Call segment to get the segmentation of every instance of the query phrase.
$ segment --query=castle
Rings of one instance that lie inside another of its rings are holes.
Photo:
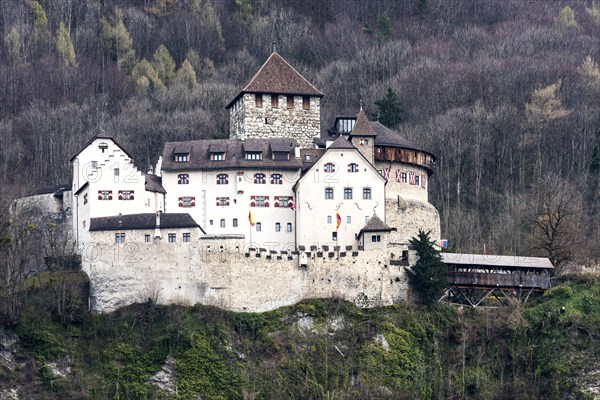
[[[238,311],[264,311],[313,297],[340,297],[365,307],[384,305],[406,298],[408,289],[404,267],[414,261],[408,241],[420,230],[431,231],[433,240],[440,237],[439,214],[428,201],[428,186],[435,156],[377,122],[370,121],[362,108],[353,116],[338,116],[332,128],[321,131],[320,105],[323,94],[274,51],[227,107],[230,114],[230,138],[167,143],[152,174],[140,171],[128,151],[106,132],[97,133],[71,160],[73,169],[72,186],[56,187],[20,202],[43,202],[47,212],[66,212],[82,265],[90,280],[91,309],[106,312],[124,305],[153,298],[160,303],[208,304]]]

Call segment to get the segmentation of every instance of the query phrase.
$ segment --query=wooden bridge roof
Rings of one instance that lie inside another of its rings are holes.
[[[548,258],[513,256],[491,255],[473,254],[451,253],[441,253],[443,263],[450,265],[460,265],[478,267],[494,267],[502,269],[528,269],[532,268],[541,269],[553,269],[554,267]]]

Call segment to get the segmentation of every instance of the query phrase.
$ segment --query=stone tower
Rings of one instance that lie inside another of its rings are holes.
[[[295,139],[301,148],[313,148],[313,138],[320,135],[320,100],[324,95],[319,91],[277,53],[273,52],[240,92],[227,106],[230,113],[230,138],[244,140],[250,138],[273,138],[278,137]]]

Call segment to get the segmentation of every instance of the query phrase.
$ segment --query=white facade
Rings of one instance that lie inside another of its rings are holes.
[[[356,148],[335,148],[335,142],[319,160],[303,176],[298,182],[296,189],[297,203],[297,245],[306,247],[328,245],[358,248],[358,234],[372,215],[376,214],[385,221],[385,180]],[[339,213],[340,223],[337,228],[337,217]],[[336,143],[340,140],[347,141],[341,137]]]
[[[252,246],[271,250],[294,249],[295,215],[291,205],[295,203],[292,187],[300,176],[300,170],[273,170],[258,168],[249,169],[195,170],[162,171],[163,185],[167,191],[165,212],[187,212],[210,235],[245,235],[248,243],[252,242]],[[255,224],[251,226],[249,217],[251,211]],[[262,174],[265,180],[256,180],[257,174]],[[278,175],[280,179],[273,179],[273,175]]]
[[[79,243],[89,240],[88,230],[91,218],[95,218],[120,215],[154,212],[164,209],[164,200],[162,194],[151,191],[146,191],[145,178],[144,174],[138,170],[133,161],[124,149],[106,134],[102,133],[91,140],[86,147],[71,160],[73,167],[73,206],[74,210],[73,227],[74,233]]]

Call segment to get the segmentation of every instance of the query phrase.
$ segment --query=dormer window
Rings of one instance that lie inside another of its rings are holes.
[[[337,121],[337,130],[342,133],[349,133],[353,130],[355,123],[355,119],[347,118],[339,118]]]
[[[273,160],[275,160],[284,161],[289,160],[290,157],[289,152],[273,152]]]
[[[189,153],[177,153],[179,154],[175,154],[175,162],[188,162],[189,160]]]
[[[108,144],[105,142],[101,142],[99,145],[99,149],[100,149],[102,153],[105,153],[108,148]]]
[[[222,152],[215,152],[210,154],[210,159],[213,161],[223,161],[225,156],[226,155]]]
[[[245,159],[248,160],[261,160],[262,158],[262,153],[260,152],[246,152],[245,155]]]

